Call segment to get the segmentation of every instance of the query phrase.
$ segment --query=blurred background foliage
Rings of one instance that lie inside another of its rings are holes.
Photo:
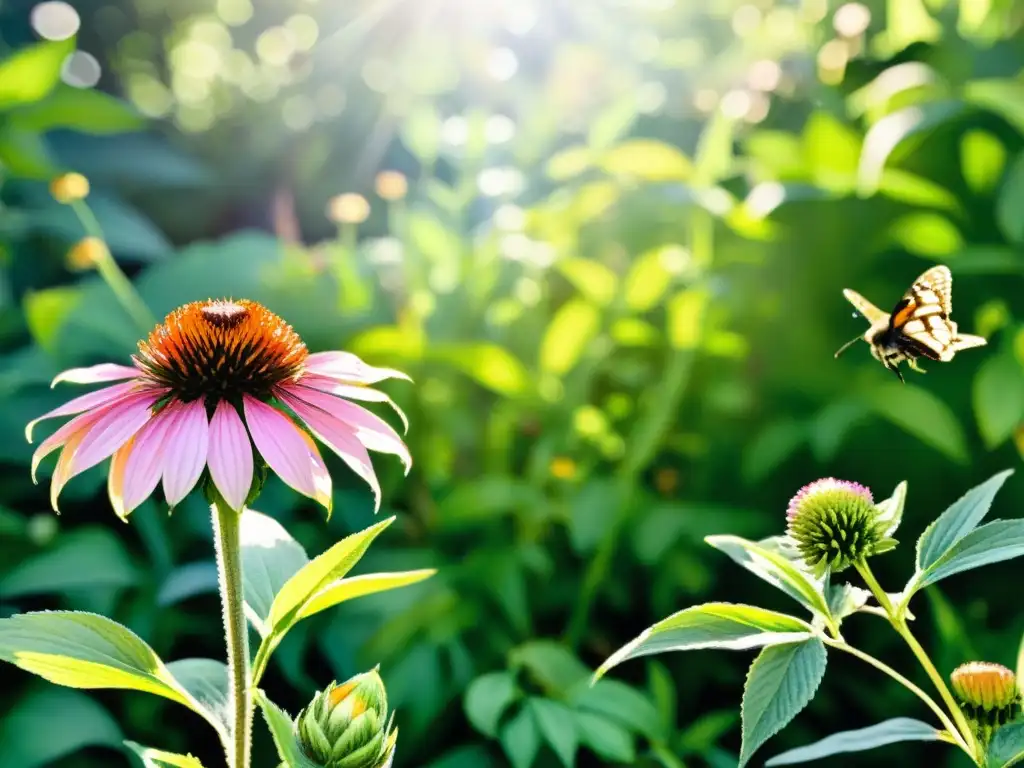
[[[47,181],[68,169],[88,176],[95,223],[156,318],[183,302],[224,295],[257,299],[290,321],[313,349],[345,349],[409,372],[417,383],[388,388],[411,417],[412,475],[380,459],[392,527],[361,563],[366,570],[441,569],[425,584],[359,601],[301,625],[276,655],[264,687],[294,714],[316,689],[380,662],[401,729],[397,766],[437,768],[736,765],[740,690],[749,658],[717,651],[633,663],[591,690],[587,672],[652,621],[693,603],[717,598],[782,608],[781,599],[701,543],[712,532],[759,538],[781,532],[786,501],[802,484],[829,473],[870,484],[881,499],[902,479],[910,481],[904,536],[915,536],[948,502],[1024,454],[1024,5],[1018,0],[708,0],[173,0],[0,1],[0,611],[68,607],[110,614],[143,636],[166,659],[223,655],[209,524],[199,497],[168,515],[152,500],[121,527],[109,510],[101,467],[75,479],[59,519],[29,477],[24,422],[69,396],[47,388],[57,370],[127,357],[143,329],[73,246],[85,233],[73,210],[51,200]],[[88,696],[5,671],[0,729],[1,768],[127,766],[122,737],[219,761],[216,740],[165,701],[112,691]],[[954,271],[957,322],[990,342],[901,385],[859,345],[837,361],[832,352],[865,326],[840,295],[849,286],[888,309],[919,272],[940,261]],[[1013,664],[1024,623],[1014,563],[962,576],[916,605],[918,632],[944,672],[971,658]],[[908,693],[849,660],[834,659],[820,695],[764,755],[846,728],[921,711]],[[273,481],[258,502],[314,553],[373,520],[367,492],[339,465],[333,520]],[[909,668],[910,659],[866,617],[848,628],[852,640]],[[911,569],[906,544],[877,563],[882,583],[895,590]],[[885,759],[954,761],[945,746],[888,747]],[[1015,476],[997,502],[1000,517],[1021,511],[1024,479]]]

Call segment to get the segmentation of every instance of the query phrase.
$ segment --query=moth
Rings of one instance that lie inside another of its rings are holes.
[[[949,268],[940,265],[929,269],[917,278],[890,313],[884,312],[854,290],[844,289],[843,295],[870,324],[869,330],[844,345],[835,354],[836,358],[857,341],[862,339],[869,344],[872,355],[903,382],[904,378],[899,368],[900,362],[907,362],[909,368],[921,373],[925,372],[917,362],[920,357],[948,363],[959,350],[987,345],[984,337],[959,333],[956,323],[950,319],[952,278]]]

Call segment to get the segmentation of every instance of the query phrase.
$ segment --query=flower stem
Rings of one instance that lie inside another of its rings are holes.
[[[879,604],[885,611],[892,626],[907,644],[932,682],[949,711],[964,741],[969,746],[968,753],[977,761],[982,753],[974,732],[942,677],[923,648],[911,632],[904,616],[899,615],[888,596],[878,583],[864,559],[854,565],[866,583]]]
[[[850,654],[875,667],[908,689],[929,707],[941,722],[957,745],[969,755],[973,756],[971,749],[947,713],[926,693],[922,689],[880,660],[848,644],[844,641],[827,638],[822,639],[829,646]]]
[[[230,697],[229,702],[233,717],[230,746],[227,756],[229,768],[249,768],[250,760],[251,723],[252,708],[249,686],[249,666],[248,629],[244,612],[240,533],[241,513],[235,511],[222,501],[218,500],[211,505],[219,581],[219,589],[222,601],[227,652]]]
[[[96,263],[96,269],[127,313],[143,332],[148,332],[156,323],[147,306],[130,281],[114,260],[108,248],[105,248]],[[81,201],[73,201],[71,206],[87,234],[105,241],[100,225],[88,205]]]

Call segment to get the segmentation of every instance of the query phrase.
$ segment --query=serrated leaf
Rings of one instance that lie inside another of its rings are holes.
[[[783,556],[756,543],[737,536],[720,535],[707,537],[705,541],[713,547],[725,553],[735,562],[777,588],[781,590],[813,612],[828,616],[830,612],[820,588]]]
[[[813,630],[809,624],[792,616],[748,605],[724,603],[709,603],[685,609],[650,627],[632,641],[621,648],[604,662],[595,673],[595,678],[600,678],[615,666],[629,659],[663,652],[712,648],[735,650],[744,650],[766,646],[794,643],[811,637]]]
[[[566,768],[573,768],[579,741],[574,714],[566,705],[550,699],[535,697],[529,700],[528,704],[533,710],[540,733]]]
[[[618,763],[634,764],[636,753],[633,739],[630,733],[616,723],[600,715],[587,712],[575,712],[574,716],[580,744],[588,748],[602,759]]]
[[[747,676],[742,703],[742,744],[738,768],[743,767],[759,747],[788,724],[812,699],[824,674],[827,660],[824,643],[815,638],[802,642],[765,648],[754,661]]]
[[[921,572],[926,571],[948,552],[953,546],[976,527],[988,512],[996,494],[1014,470],[1005,470],[970,490],[948,508],[926,528],[918,540],[916,562],[917,570]]]
[[[919,590],[949,576],[986,565],[1004,561],[1024,555],[1024,520],[996,520],[981,526],[965,536],[952,547],[938,560],[924,572],[916,575],[906,593]]]
[[[522,695],[512,675],[506,672],[493,672],[478,677],[471,683],[466,691],[463,702],[466,715],[471,724],[481,733],[492,738],[497,738],[500,719],[507,709]]]
[[[151,693],[179,703],[198,713],[220,732],[222,725],[174,676],[153,650],[141,639],[125,627],[103,616],[80,612],[54,611],[26,613],[0,620],[0,658],[58,685],[84,689],[126,689]]]
[[[301,620],[346,601],[359,597],[391,590],[418,583],[436,574],[436,569],[420,569],[422,570],[390,573],[375,573],[346,578],[330,583],[316,594],[312,599],[303,606],[298,615]]]
[[[502,746],[511,763],[513,768],[530,768],[535,760],[541,744],[539,731],[532,712],[531,708],[524,706],[502,731],[501,740]]]
[[[253,693],[254,701],[260,709],[270,731],[279,756],[284,761],[286,768],[317,768],[316,764],[306,758],[295,735],[293,721],[284,710],[271,701],[261,689],[256,689]]]
[[[1013,722],[1000,727],[993,736],[987,752],[985,764],[986,768],[1005,768],[1019,763],[1024,757],[1024,722]]]
[[[196,758],[190,755],[184,755],[146,747],[132,741],[125,741],[124,745],[140,758],[144,768],[203,768],[202,763]]]
[[[768,760],[765,764],[766,768],[811,761],[838,754],[868,750],[895,743],[909,741],[933,741],[942,740],[941,732],[928,724],[914,719],[901,717],[890,719],[869,727],[836,733],[812,744],[787,751]]]
[[[301,545],[296,542],[282,525],[273,518],[255,510],[245,509],[241,519],[241,542],[243,573],[243,590],[247,614],[251,622],[261,635],[265,635],[270,611],[276,595],[286,583],[308,563],[309,559]]]

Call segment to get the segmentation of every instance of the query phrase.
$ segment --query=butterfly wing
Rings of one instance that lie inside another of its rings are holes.
[[[844,289],[843,295],[866,320],[873,326],[880,321],[884,320],[888,321],[889,315],[874,305],[864,297],[858,293],[850,289]]]
[[[915,280],[891,313],[890,328],[898,333],[901,340],[911,351],[934,360],[945,362],[950,361],[958,350],[983,345],[986,340],[976,336],[959,336],[956,324],[950,318],[952,277],[948,268],[940,265],[929,269]]]

